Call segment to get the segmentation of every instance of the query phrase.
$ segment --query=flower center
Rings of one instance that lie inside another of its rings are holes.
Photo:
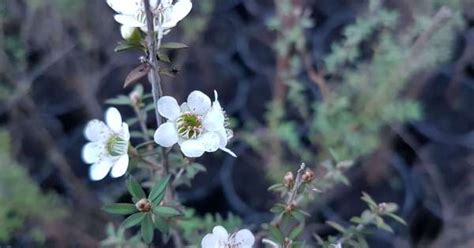
[[[124,140],[118,135],[112,135],[108,140],[106,146],[107,152],[112,156],[118,156],[122,155],[126,153],[128,148],[128,142],[127,142]]]
[[[182,137],[188,139],[192,139],[196,138],[201,134],[203,130],[203,126],[201,120],[201,119],[198,115],[190,113],[185,113],[180,116],[176,121],[177,125],[178,134]]]

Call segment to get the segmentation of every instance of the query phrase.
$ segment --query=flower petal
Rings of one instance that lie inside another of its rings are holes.
[[[107,124],[114,132],[118,133],[121,131],[122,127],[122,118],[120,113],[116,108],[112,107],[110,108],[108,108],[105,114],[105,119]]]
[[[160,114],[161,115],[166,118],[172,121],[179,117],[180,113],[180,108],[175,98],[168,96],[163,96],[158,100],[157,105],[158,110]]]
[[[209,97],[202,92],[200,91],[194,91],[189,94],[189,95],[187,99],[187,104],[191,111],[198,114],[203,114],[207,112],[210,109],[211,105],[211,101]]]
[[[90,166],[89,171],[89,176],[91,180],[96,181],[102,180],[109,172],[111,167],[112,167],[112,161],[109,159],[105,158]]]
[[[129,163],[129,158],[128,154],[125,154],[118,159],[113,166],[111,172],[111,176],[114,178],[120,177],[124,175],[127,171],[127,170]]]
[[[168,29],[173,27],[177,25],[177,23],[186,17],[190,12],[192,8],[192,2],[189,0],[178,0],[169,10],[165,12],[165,20],[162,26],[164,29]]]
[[[198,142],[199,140],[203,145],[205,149],[206,152],[214,152],[218,150],[220,142],[220,139],[218,134],[213,132],[206,132],[198,138]]]
[[[138,20],[131,15],[127,15],[120,14],[116,15],[115,14],[114,18],[118,23],[131,27],[138,27],[143,28],[141,27],[146,27],[146,23],[139,22]]]
[[[122,127],[119,134],[120,134],[120,136],[123,140],[128,142],[130,140],[130,136],[129,127],[127,123],[123,122],[122,125]]]
[[[229,149],[225,147],[220,147],[219,149],[229,154],[234,157],[237,157],[237,155]]]
[[[247,229],[242,229],[235,234],[234,240],[233,240],[235,244],[240,244],[242,248],[251,248],[255,241],[255,238],[253,234]]]
[[[84,130],[84,136],[90,141],[98,141],[106,138],[110,134],[110,130],[105,123],[96,119],[88,122],[85,129]]]
[[[84,146],[82,150],[82,158],[84,162],[88,164],[92,164],[98,161],[100,156],[104,149],[103,145],[100,144],[102,143],[96,142],[90,142],[85,145]]]
[[[121,25],[120,30],[122,38],[127,39],[129,39],[132,35],[135,29],[135,27],[125,26],[127,25]]]
[[[224,128],[224,123],[225,119],[224,114],[220,106],[221,105],[216,105],[214,102],[214,104],[205,116],[203,121],[203,125],[206,130],[212,131],[216,131],[220,129]]]
[[[227,241],[229,236],[228,232],[227,231],[224,227],[220,226],[215,226],[213,229],[213,234],[217,236],[221,241]]]
[[[185,102],[181,104],[180,107],[181,112],[189,112],[191,111],[189,107],[186,102]]]
[[[201,242],[201,248],[219,248],[219,241],[220,241],[216,235],[212,234],[206,234],[203,238]]]
[[[159,126],[154,135],[154,141],[158,144],[164,147],[170,147],[177,143],[179,138],[178,133],[174,125],[175,124],[171,122],[167,122]]]
[[[122,0],[107,0],[107,4],[115,11],[122,14],[127,14],[132,15],[138,11],[139,7],[139,6],[137,3],[137,1],[133,1],[127,0],[126,1]]]
[[[199,157],[203,155],[205,151],[205,147],[204,147],[203,143],[197,140],[194,140],[190,139],[192,140],[187,140],[185,141],[181,144],[180,145],[181,150],[186,157],[191,157],[189,158],[195,157]]]

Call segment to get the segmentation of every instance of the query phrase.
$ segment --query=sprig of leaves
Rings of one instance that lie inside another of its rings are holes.
[[[181,211],[173,207],[163,205],[162,201],[166,193],[166,189],[169,184],[171,176],[168,176],[158,181],[151,189],[148,196],[137,180],[130,176],[127,180],[127,188],[132,197],[133,203],[116,203],[104,206],[103,210],[111,214],[130,215],[122,222],[121,227],[124,229],[140,225],[140,231],[143,241],[148,244],[152,242],[154,235],[154,228],[159,229],[162,233],[166,235],[169,229],[167,222],[167,219],[176,217],[182,215]]]

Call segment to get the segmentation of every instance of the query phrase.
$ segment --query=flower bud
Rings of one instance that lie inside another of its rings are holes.
[[[294,184],[294,176],[292,172],[287,172],[283,178],[283,182],[284,186],[288,188],[292,188]]]
[[[315,176],[315,174],[312,170],[308,169],[306,169],[306,170],[302,176],[303,181],[307,183],[308,183],[314,180]]]
[[[151,209],[151,203],[148,199],[144,198],[140,199],[135,205],[138,211],[139,210],[141,212],[149,212]]]
[[[134,106],[137,106],[141,104],[141,95],[138,91],[134,90],[135,91],[132,91],[129,95],[130,100]]]

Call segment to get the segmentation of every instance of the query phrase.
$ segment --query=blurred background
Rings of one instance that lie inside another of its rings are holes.
[[[226,216],[230,213],[253,231],[273,217],[267,211],[279,197],[266,190],[270,185],[279,182],[286,171],[295,171],[302,161],[316,170],[316,179],[324,174],[320,164],[329,159],[354,161],[354,165],[325,185],[324,193],[306,206],[312,217],[305,231],[306,240],[312,240],[312,232],[324,236],[336,234],[323,221],[330,220],[345,223],[365,208],[360,200],[361,190],[370,193],[376,200],[397,202],[400,207],[399,214],[408,222],[407,227],[393,223],[394,234],[376,230],[369,240],[370,247],[474,247],[474,90],[474,2],[468,0],[364,1],[335,0],[194,0],[191,14],[166,36],[165,41],[185,42],[190,48],[168,54],[173,62],[166,66],[178,70],[175,77],[164,77],[164,92],[182,101],[191,90],[198,89],[210,95],[216,88],[220,100],[232,122],[235,138],[230,146],[240,157],[234,159],[221,153],[207,155],[199,160],[208,170],[197,175],[191,187],[181,186],[178,196],[185,206],[194,208],[199,217],[208,213]],[[124,179],[106,179],[97,183],[88,180],[88,166],[80,160],[81,149],[86,141],[83,135],[84,125],[92,118],[102,119],[106,100],[121,94],[128,95],[133,88],[123,89],[123,79],[139,62],[140,52],[113,52],[117,42],[121,40],[118,24],[113,19],[114,13],[103,0],[0,0],[0,247],[96,247],[112,233],[105,228],[108,223],[118,223],[119,219],[99,210],[104,202],[116,201],[125,195]],[[119,107],[124,116],[133,117],[132,108]],[[151,116],[148,121],[152,128],[154,121]],[[145,80],[143,86],[150,89]]]

